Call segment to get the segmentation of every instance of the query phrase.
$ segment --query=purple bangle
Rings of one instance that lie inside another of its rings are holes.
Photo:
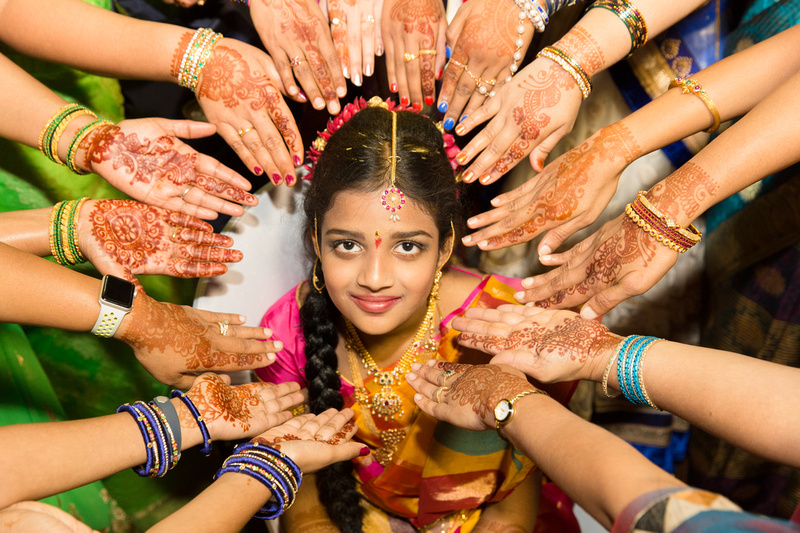
[[[202,416],[192,401],[186,394],[179,390],[173,390],[170,397],[178,397],[187,407],[196,421],[200,429],[203,440],[203,445],[200,451],[206,456],[210,455],[212,448],[212,442],[208,428]]]

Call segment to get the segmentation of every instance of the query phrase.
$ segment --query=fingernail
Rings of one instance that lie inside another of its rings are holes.
[[[477,245],[478,247],[482,249],[486,247],[488,245],[488,241],[486,240],[481,240]]]
[[[406,97],[401,97],[400,102],[402,106],[408,106],[409,102],[409,99]]]
[[[355,85],[360,87],[362,84],[362,78],[360,74],[358,73],[357,73],[353,76],[352,80]]]
[[[455,124],[454,120],[452,118],[448,118],[443,122],[443,127],[448,131],[452,129]]]
[[[414,362],[411,366],[412,371],[415,371],[422,367],[422,364],[418,362]]]
[[[527,288],[531,288],[533,285],[533,278],[524,278],[521,283],[523,287]]]
[[[268,338],[272,336],[272,331],[268,328],[262,328],[265,338]]]
[[[277,358],[275,354],[276,353],[268,352],[266,355],[268,361],[274,362]]]
[[[370,448],[366,446],[363,446],[360,451],[359,454],[359,456],[364,457],[370,454]]]
[[[480,177],[480,181],[481,183],[485,183],[489,181],[491,177],[489,173],[485,174]]]
[[[437,109],[438,109],[438,111],[442,113],[446,112],[448,108],[448,104],[445,102],[440,102]]]
[[[293,95],[298,95],[300,91],[298,87],[293,85],[294,86],[290,86],[288,90],[289,95],[295,96]]]
[[[350,79],[348,67],[344,66],[342,68],[343,75],[346,79]]]
[[[394,93],[395,93],[398,91],[398,87],[396,83],[391,83],[390,86],[390,91]]]
[[[247,319],[246,316],[242,315],[238,315],[238,316],[240,323],[242,323],[246,322]]]
[[[253,170],[253,173],[256,175],[261,175],[262,171],[263,172],[261,168],[257,166],[255,166]]]
[[[290,174],[287,174],[286,177],[286,183],[288,186],[292,186],[295,182],[296,179],[294,175]]]
[[[462,243],[467,244],[471,242],[472,240],[472,236],[469,236],[469,235],[462,238]]]
[[[415,380],[417,377],[413,372],[411,373],[406,374],[406,380],[410,382]]]
[[[459,119],[459,123],[463,122],[468,116],[469,115],[464,115]]]
[[[462,179],[463,181],[468,183],[472,180],[473,176],[474,175],[472,171],[466,171],[466,172],[462,174]]]
[[[295,155],[294,157],[293,155],[294,166],[297,167],[298,167],[302,164],[302,160],[299,156]]]
[[[439,70],[437,74],[437,80],[441,80],[443,73],[443,69],[439,69]]]
[[[551,262],[551,255],[547,254],[541,254],[540,257],[540,262]]]
[[[545,256],[549,255],[552,251],[550,247],[546,245],[542,245],[541,247],[540,245],[539,252],[540,256]]]
[[[329,110],[331,114],[337,114],[340,112],[341,108],[338,102],[334,101],[333,101],[329,103]]]
[[[321,109],[325,107],[325,101],[320,97],[316,97],[313,103],[313,106],[318,109]]]
[[[338,87],[336,91],[338,97],[341,98],[345,97],[347,93],[347,91],[346,87]]]
[[[465,134],[466,128],[463,124],[459,124],[455,129],[456,134],[461,135]]]
[[[384,54],[384,50],[382,46],[378,46],[376,50],[376,54],[377,56],[381,56]]]
[[[415,102],[412,104],[412,108],[413,110],[418,112],[422,110],[422,104],[418,102]]]
[[[538,168],[544,168],[544,159],[538,159],[537,162]]]
[[[281,184],[283,180],[281,176],[279,174],[275,173],[272,176],[274,184],[276,185],[280,185]]]
[[[372,74],[373,72],[372,68],[373,69],[372,65],[368,64],[365,67],[364,71],[364,75],[369,78]]]
[[[445,50],[447,59],[450,59],[452,51],[450,46],[448,45],[446,45],[446,49]]]
[[[273,345],[275,349],[279,351],[283,349],[284,346],[282,342],[280,341],[273,341]]]
[[[465,164],[468,159],[467,160],[467,156],[463,151],[456,156],[456,161],[461,165]]]
[[[434,100],[433,97],[429,96],[426,96],[424,99],[426,105],[431,106],[429,105],[433,105]]]
[[[471,227],[477,224],[477,219],[475,217],[468,219],[467,224],[467,225]]]
[[[598,316],[596,312],[591,308],[587,306],[584,306],[581,310],[580,314],[582,318],[589,320],[594,320]]]
[[[305,93],[301,90],[300,90],[298,94],[298,96],[301,100],[305,101],[309,100],[308,99]]]
[[[523,292],[518,292],[514,294],[514,296],[515,300],[519,301],[525,297],[525,293]]]

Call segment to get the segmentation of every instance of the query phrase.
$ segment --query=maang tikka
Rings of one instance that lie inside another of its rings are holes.
[[[392,153],[389,158],[391,163],[390,172],[390,186],[384,192],[381,198],[382,204],[390,213],[390,220],[395,222],[399,221],[399,216],[398,212],[402,207],[405,202],[404,193],[396,187],[396,162],[401,159],[396,155],[396,143],[397,137],[396,133],[397,119],[397,113],[392,110]]]

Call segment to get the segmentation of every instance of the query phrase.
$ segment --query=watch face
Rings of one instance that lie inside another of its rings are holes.
[[[499,422],[505,422],[509,418],[513,408],[513,406],[509,400],[503,399],[498,402],[495,407],[494,412],[495,419]]]
[[[110,275],[104,277],[101,297],[107,302],[124,308],[128,308],[132,307],[135,294],[135,288],[134,284],[125,280]]]

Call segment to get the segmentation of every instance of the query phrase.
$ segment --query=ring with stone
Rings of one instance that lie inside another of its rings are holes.
[[[455,370],[449,369],[444,371],[442,378],[442,386],[444,386],[446,382],[451,376],[455,374]]]
[[[415,54],[411,54],[413,53],[406,52],[405,54],[404,52],[404,60],[407,64],[408,63],[418,58],[419,57]]]
[[[294,56],[296,57],[291,58],[290,63],[292,67],[296,67],[301,65],[303,61],[303,59],[298,56]]]
[[[229,324],[228,320],[223,320],[225,321],[218,322],[220,333],[220,335],[225,336],[226,336],[227,332],[228,332]]]
[[[238,133],[240,136],[240,137],[244,135],[253,129],[253,126],[242,129],[240,129],[239,128]]]

